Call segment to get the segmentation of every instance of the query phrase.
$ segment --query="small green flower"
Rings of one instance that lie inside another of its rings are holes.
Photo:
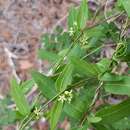
[[[80,39],[80,43],[81,45],[85,45],[88,44],[88,37],[84,34]]]
[[[68,103],[70,103],[73,97],[72,90],[70,91],[65,91],[65,93]]]
[[[66,100],[64,93],[63,95],[60,95],[58,101],[61,101],[63,104],[64,100],[65,102]]]
[[[54,39],[56,43],[58,42],[58,38],[56,36],[55,39]]]
[[[74,32],[74,29],[71,27],[69,31],[69,35],[72,36],[73,36]]]
[[[42,113],[40,112],[40,108],[39,110],[36,106],[34,112],[34,113],[36,117],[36,119],[39,119]]]
[[[77,27],[77,23],[76,21],[72,24]]]
[[[72,98],[73,94],[72,96],[72,90],[70,91],[65,91],[64,93],[67,97]]]
[[[64,101],[68,101],[68,103],[70,103],[73,97],[72,93],[72,89],[71,91],[66,91],[61,95],[59,97],[58,101],[61,101],[63,104]]]

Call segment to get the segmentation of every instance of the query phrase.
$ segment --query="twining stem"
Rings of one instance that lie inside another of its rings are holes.
[[[102,88],[103,82],[104,81],[100,82],[100,83],[95,92],[95,95],[92,101],[92,102],[89,107],[89,110],[91,110],[95,104],[96,101],[98,97],[100,90],[101,86]]]
[[[89,56],[96,52],[105,46],[106,45],[102,45],[100,46],[89,53],[87,54],[83,57],[81,58],[84,59]]]
[[[102,80],[99,84],[99,85],[96,90],[95,93],[95,95],[93,99],[91,104],[90,105],[88,110],[86,111],[81,119],[79,126],[82,127],[87,118],[88,114],[92,109],[95,104],[96,101],[98,97],[100,90],[101,86],[102,88],[103,83]]]

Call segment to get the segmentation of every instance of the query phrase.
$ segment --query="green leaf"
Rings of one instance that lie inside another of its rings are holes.
[[[41,59],[51,61],[49,62],[54,62],[54,63],[58,61],[61,57],[56,54],[52,52],[47,51],[43,49],[41,49],[38,51],[38,55]]]
[[[34,71],[32,71],[32,76],[34,80],[38,86],[38,87],[41,91],[44,96],[49,99],[53,98],[56,94],[55,88],[53,80],[52,80],[48,77],[38,72]]]
[[[97,123],[101,121],[103,119],[101,117],[91,116],[87,118],[90,123]]]
[[[64,111],[66,112],[68,116],[73,118],[77,120],[80,119],[84,111],[84,106],[85,106],[84,102],[82,102],[80,98],[76,98],[75,101],[74,99],[72,103],[66,103],[64,107]]]
[[[130,128],[130,118],[125,118],[123,119],[122,119],[119,121],[111,125],[117,130],[129,130]]]
[[[101,117],[102,119],[100,123],[105,124],[111,124],[115,122],[120,120],[125,117],[129,117],[130,115],[130,110],[129,112],[130,104],[130,99],[124,101],[123,102],[116,105],[115,105],[105,108],[102,109],[97,112],[96,115],[97,116]]]
[[[5,112],[1,112],[0,110],[0,118],[1,116],[0,121],[0,126],[4,125],[8,125],[14,123],[16,118],[15,119],[16,116],[14,111],[9,110],[5,110]]]
[[[65,67],[61,74],[59,76],[57,80],[56,81],[56,89],[59,93],[60,92],[64,91],[67,87],[67,86],[71,84],[72,78],[73,68],[72,64],[68,63]]]
[[[130,77],[128,76],[122,76],[122,80],[120,81],[116,81],[117,78],[115,78],[115,81],[105,82],[104,85],[105,91],[113,94],[126,95],[128,95],[129,97],[130,93]]]
[[[86,30],[87,36],[90,38],[91,38],[90,42],[94,42],[94,43],[90,43],[90,46],[92,44],[93,47],[95,47],[95,45],[98,45],[99,46],[99,44],[96,43],[97,41],[99,43],[98,40],[105,36],[105,34],[106,32],[105,32],[106,30],[109,29],[109,28],[106,29],[103,25],[100,25],[93,28],[89,30]],[[105,32],[105,33],[104,33]]]
[[[129,10],[130,6],[130,0],[122,0],[122,5],[123,3],[124,8],[126,11],[129,17],[130,17],[130,8]]]
[[[50,128],[51,130],[55,130],[56,128],[56,126],[59,120],[62,110],[63,107],[63,103],[61,102],[55,102],[55,103],[51,110],[50,115]]]
[[[83,55],[83,51],[80,46],[79,44],[75,44],[75,45],[68,54],[67,58],[68,60],[72,58],[70,57],[81,57]],[[68,49],[64,49],[61,51],[59,53],[60,56],[64,57],[67,52],[69,49],[67,48]]]
[[[68,58],[71,59],[71,57],[79,57],[79,58],[83,55],[83,51],[79,44],[75,44],[75,46],[73,47],[68,55]]]
[[[23,84],[20,85],[21,89],[22,87],[23,93],[27,93],[32,87],[34,85],[34,81],[32,80],[28,80],[21,83]]]
[[[0,129],[3,129],[1,128],[4,124],[5,126],[13,123],[14,123],[16,119],[16,116],[15,111],[14,111],[9,108],[8,107],[8,106],[10,103],[11,102],[10,97],[5,97],[4,99],[0,99],[0,118],[1,116],[0,121]]]
[[[72,64],[73,64],[76,71],[81,73],[82,74],[83,74],[89,77],[93,77],[98,76],[98,75],[100,72],[100,71],[97,65],[95,64],[90,63],[85,61],[78,58],[72,57],[71,60]]]
[[[11,84],[11,95],[13,98],[19,111],[22,115],[26,115],[30,112],[30,108],[28,103],[22,91],[20,90],[22,90],[15,79],[12,79]]]
[[[88,10],[87,1],[86,0],[82,0],[82,2],[79,8],[77,20],[78,28],[81,29],[85,27],[88,17]]]
[[[106,82],[113,81],[119,81],[123,80],[123,76],[118,75],[111,73],[105,73],[104,75],[100,77],[100,80],[103,81],[108,81]]]
[[[80,95],[74,95],[74,97],[71,103],[66,103],[64,106],[64,110],[67,115],[72,118],[76,120],[80,120],[80,119],[84,113],[89,107],[90,103],[91,104],[94,94],[95,88],[94,90],[93,86],[88,86],[91,88],[81,90],[80,93]]]
[[[73,128],[70,129],[72,130],[89,130],[88,127],[89,126],[86,122],[86,124],[82,126],[78,126]]]
[[[69,28],[73,27],[75,22],[77,22],[77,14],[78,12],[76,11],[78,10],[73,7],[71,7],[69,12],[68,19],[68,26]]]
[[[108,128],[102,125],[98,124],[94,124],[94,126],[95,130],[110,130]]]
[[[104,58],[96,64],[98,65],[98,66],[101,72],[103,73],[109,70],[110,68],[111,60],[106,58]]]

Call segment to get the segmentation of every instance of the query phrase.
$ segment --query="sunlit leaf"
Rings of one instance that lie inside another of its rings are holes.
[[[125,117],[129,117],[130,115],[130,110],[129,112],[130,104],[130,99],[129,99],[125,101],[123,101],[123,102],[116,105],[115,105],[108,107],[100,109],[96,114],[96,116],[98,116],[102,118],[101,123],[107,124],[111,124],[112,123],[120,120]]]
[[[130,95],[130,77],[129,76],[125,76],[117,77],[116,75],[116,78],[113,77],[113,80],[107,82],[104,82],[104,87],[107,93],[108,92],[113,94],[126,95]],[[117,79],[121,79],[122,77],[122,80],[118,81],[117,80]],[[115,79],[115,82],[114,80]]]
[[[72,57],[71,60],[72,64],[73,64],[76,71],[89,77],[94,77],[99,76],[97,75],[101,72],[100,71],[97,65],[95,64],[90,63],[85,61],[78,58]]]
[[[39,57],[44,60],[47,60],[54,63],[58,61],[60,58],[61,57],[56,54],[52,52],[47,51],[43,49],[40,49],[38,53]]]
[[[130,0],[123,0],[121,1],[124,7],[124,8],[126,11],[129,17],[130,17],[130,8],[129,10],[130,4]]]
[[[50,115],[50,128],[51,130],[55,130],[56,128],[56,126],[59,120],[62,110],[63,107],[63,103],[61,102],[55,102],[55,103],[51,110]]]
[[[72,76],[73,68],[72,64],[68,63],[70,64],[67,64],[62,72],[59,76],[56,81],[56,90],[60,92],[66,89],[68,85],[70,85],[72,80]]]
[[[79,8],[79,10],[77,20],[78,25],[79,29],[82,29],[86,24],[88,17],[88,11],[87,0],[82,0],[82,2]]]
[[[37,83],[38,87],[41,91],[44,96],[49,99],[53,98],[56,94],[54,82],[48,77],[36,71],[32,71],[32,76],[35,82]]]
[[[30,112],[30,108],[28,103],[22,91],[22,90],[15,79],[12,79],[11,84],[11,95],[13,98],[19,111],[22,115],[25,115],[29,113]]]

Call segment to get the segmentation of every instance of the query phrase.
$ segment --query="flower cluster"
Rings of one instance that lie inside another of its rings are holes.
[[[74,32],[74,30],[72,26],[69,31],[69,35],[72,36],[73,36]]]
[[[88,44],[88,38],[84,33],[83,35],[80,39],[80,44],[83,46]]]
[[[59,96],[58,101],[61,101],[63,104],[64,101],[68,101],[66,102],[70,103],[73,97],[72,93],[72,89],[71,91],[65,91],[64,93]]]
[[[70,36],[73,36],[78,26],[76,20],[73,24],[73,27],[70,27],[70,30],[68,31]]]
[[[39,119],[41,117],[42,113],[40,112],[40,108],[39,110],[36,106],[34,112],[34,113],[36,117],[36,119]]]

